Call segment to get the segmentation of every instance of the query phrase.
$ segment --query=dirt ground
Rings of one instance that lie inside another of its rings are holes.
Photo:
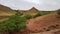
[[[40,16],[40,17],[34,18],[27,21],[27,29],[34,32],[43,32],[43,31],[46,31],[46,29],[53,30],[53,29],[57,29],[55,28],[57,26],[57,28],[60,28],[60,18],[57,18],[58,15],[55,14],[49,14],[49,15]],[[59,25],[57,26],[57,25]],[[59,27],[58,27],[59,26]]]
[[[54,30],[45,32],[37,33],[29,33],[32,34],[60,34],[60,29],[56,29]]]

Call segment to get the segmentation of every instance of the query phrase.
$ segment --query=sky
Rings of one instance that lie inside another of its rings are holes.
[[[0,0],[0,4],[4,5],[16,10],[27,10],[33,7],[37,8],[39,10],[55,10],[60,9],[60,0]]]

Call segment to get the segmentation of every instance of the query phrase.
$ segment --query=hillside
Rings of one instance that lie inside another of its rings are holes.
[[[12,9],[3,5],[0,4],[0,10],[3,11],[11,11]]]
[[[13,14],[13,10],[10,8],[0,4],[0,16],[9,16]]]
[[[0,22],[9,17],[10,16],[14,15],[15,13],[12,9],[6,6],[0,4]]]
[[[59,28],[60,29],[58,26],[60,26],[60,18],[57,18],[57,14],[53,13],[47,15],[41,16],[40,17],[34,18],[27,21],[27,29],[30,30],[31,32],[43,32],[43,31],[47,31],[47,30],[50,31],[50,30],[56,29],[55,27],[57,26],[57,28]],[[59,25],[57,26],[57,25]]]

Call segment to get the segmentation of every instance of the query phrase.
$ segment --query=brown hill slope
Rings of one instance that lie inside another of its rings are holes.
[[[5,11],[11,11],[12,9],[3,5],[0,4],[0,10]]]
[[[6,6],[0,4],[0,16],[9,16],[13,14],[13,10],[10,8]]]
[[[27,14],[36,15],[36,13],[41,13],[39,14],[43,15],[56,12],[57,11],[47,11],[39,10],[34,7],[30,8],[32,9],[26,10],[18,10],[19,12],[25,14],[23,15]]]
[[[4,20],[10,16],[14,15],[15,13],[12,9],[6,6],[0,4],[0,22]]]
[[[41,32],[46,30],[47,29],[51,30],[52,29],[56,29],[54,28],[56,24],[57,27],[57,25],[60,26],[60,18],[57,18],[57,14],[50,14],[48,15],[41,16],[33,19],[28,20],[27,23],[27,29],[33,32]]]
[[[19,10],[19,12],[25,14],[29,14],[33,15],[37,13],[38,12],[40,11],[34,7],[30,8],[32,9],[26,10]]]

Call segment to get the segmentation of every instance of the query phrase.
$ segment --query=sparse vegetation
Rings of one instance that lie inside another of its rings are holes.
[[[39,11],[37,14],[32,17],[35,18],[41,16],[41,13]]]
[[[27,19],[30,19],[34,16],[30,15],[25,15],[24,17]]]
[[[41,14],[39,11],[36,15],[37,17],[42,15]]]
[[[57,11],[57,14],[60,15],[60,11]]]
[[[57,9],[57,14],[60,15],[60,8],[58,11]]]

